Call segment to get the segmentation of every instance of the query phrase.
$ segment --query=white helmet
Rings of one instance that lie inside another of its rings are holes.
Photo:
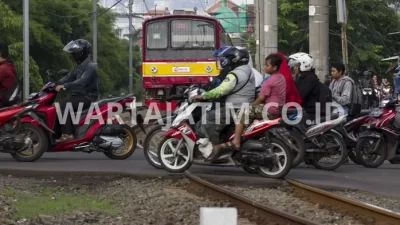
[[[309,71],[313,69],[314,67],[314,61],[311,55],[308,54],[303,52],[298,52],[300,53],[296,53],[289,56],[289,66],[292,67],[297,64],[300,64],[300,71],[304,72],[305,71]]]

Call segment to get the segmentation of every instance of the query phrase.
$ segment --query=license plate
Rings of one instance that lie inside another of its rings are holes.
[[[277,133],[284,136],[289,136],[290,135],[286,128],[276,128]]]

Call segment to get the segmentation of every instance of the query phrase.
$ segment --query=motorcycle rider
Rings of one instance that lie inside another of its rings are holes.
[[[237,111],[241,109],[243,103],[247,103],[249,104],[254,101],[256,89],[255,78],[252,68],[248,63],[250,57],[248,51],[244,49],[240,49],[233,47],[223,47],[217,50],[218,54],[217,55],[221,68],[229,68],[230,72],[219,86],[200,95],[193,96],[191,100],[193,101],[222,99],[220,108],[217,108],[210,111],[205,115],[206,124],[201,124],[200,129],[201,131],[208,139],[199,140],[203,146],[208,146],[202,152],[206,161],[210,160],[212,150],[211,146],[207,145],[210,142],[213,146],[217,145],[220,141],[219,137],[221,132],[227,125],[231,124],[231,121],[226,121],[227,108],[226,103],[232,104],[234,110]],[[220,124],[216,124],[216,116],[219,116],[218,120]]]
[[[349,108],[348,106],[351,102],[352,89],[354,82],[355,84],[354,80],[349,77],[344,75],[345,73],[345,66],[343,63],[339,62],[335,62],[331,63],[331,73],[333,81],[331,83],[329,87],[330,88],[332,92],[332,96],[333,100],[337,102],[340,106],[341,105],[344,110],[345,111],[341,113],[349,114]],[[338,111],[336,108],[333,112],[333,113],[337,113]]]
[[[279,114],[280,109],[286,102],[286,95],[287,91],[286,86],[286,78],[279,71],[282,65],[283,59],[280,54],[270,54],[265,60],[265,73],[271,74],[268,78],[262,85],[261,90],[257,98],[249,107],[246,112],[249,116],[249,122],[251,122],[256,119],[260,120],[273,118]],[[215,159],[219,155],[219,151],[223,148],[239,151],[240,149],[240,145],[241,137],[245,127],[248,123],[246,123],[246,118],[243,114],[238,125],[236,123],[234,140],[230,142],[221,144],[215,147],[209,159],[211,161]],[[278,106],[272,106],[266,105],[269,103],[277,103]]]
[[[71,97],[60,102],[60,110],[65,113],[67,105],[71,104],[75,114],[79,108],[79,104],[83,104],[83,109],[90,107],[91,103],[97,101],[99,94],[98,79],[97,66],[89,58],[91,47],[90,43],[87,40],[81,39],[70,41],[63,49],[65,52],[69,53],[72,59],[77,65],[77,66],[64,77],[55,83],[57,92],[64,88],[70,91]],[[66,142],[74,139],[73,134],[73,126],[71,117],[68,113],[67,119],[65,124],[61,124],[62,137],[55,142]]]
[[[8,60],[8,56],[9,52],[8,45],[4,42],[0,42],[0,108],[8,105],[6,99],[10,97],[13,91],[14,90],[10,89],[17,80],[16,77],[16,70],[14,65]]]
[[[296,86],[300,94],[302,101],[301,107],[306,111],[306,117],[313,121],[315,120],[316,107],[316,103],[319,102],[320,91],[319,84],[319,80],[316,74],[315,75],[314,61],[311,55],[303,52],[299,52],[289,56],[290,62],[289,60],[289,65],[292,67],[297,65],[299,70],[299,75],[296,80]],[[321,111],[323,110],[321,107]]]

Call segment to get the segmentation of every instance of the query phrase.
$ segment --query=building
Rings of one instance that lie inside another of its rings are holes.
[[[221,0],[217,1],[208,8],[206,9],[207,13],[217,18],[223,25],[226,31],[231,34],[235,36],[243,33],[252,32],[255,22],[254,4],[249,5],[243,4],[239,6],[231,1],[227,0]]]

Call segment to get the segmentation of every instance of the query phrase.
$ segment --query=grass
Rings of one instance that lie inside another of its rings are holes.
[[[100,211],[110,215],[115,215],[119,212],[113,204],[105,200],[101,200],[87,193],[76,193],[66,192],[59,188],[52,188],[38,187],[32,191],[17,191],[7,188],[2,190],[5,195],[14,199],[14,208],[15,209],[14,219],[21,219],[23,218],[32,219],[36,218],[40,215],[56,216],[74,211]]]

